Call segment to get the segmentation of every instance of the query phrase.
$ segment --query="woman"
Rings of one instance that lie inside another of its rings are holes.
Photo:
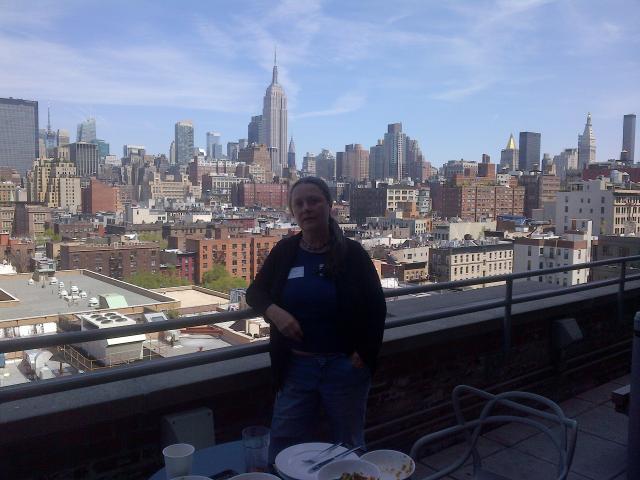
[[[336,221],[330,215],[332,202],[328,186],[319,177],[305,177],[296,182],[289,191],[289,207],[301,230],[300,234],[281,240],[272,250],[247,292],[246,302],[271,323],[270,344],[271,364],[277,393],[272,421],[270,460],[285,447],[313,439],[320,405],[324,408],[334,441],[364,447],[364,420],[371,375],[374,370],[383,335],[386,305],[378,275],[368,255],[359,243],[344,237]]]

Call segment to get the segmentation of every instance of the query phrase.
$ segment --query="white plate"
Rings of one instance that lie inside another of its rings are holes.
[[[360,459],[374,464],[378,467],[382,475],[381,480],[403,480],[412,475],[415,469],[415,463],[412,458],[402,452],[391,450],[376,450],[364,454]]]
[[[308,471],[314,464],[304,463],[304,460],[312,458],[332,445],[331,443],[314,442],[294,445],[283,450],[276,456],[275,463],[277,470],[284,475],[289,478],[297,480],[316,480],[318,472],[309,473]],[[322,457],[319,461],[326,460],[349,449],[341,446],[334,449],[326,455]],[[349,459],[358,459],[358,457],[354,452],[342,458]]]

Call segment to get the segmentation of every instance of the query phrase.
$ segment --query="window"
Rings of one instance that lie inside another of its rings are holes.
[[[532,251],[532,247],[530,246],[528,246],[527,252],[527,256],[531,256]]]

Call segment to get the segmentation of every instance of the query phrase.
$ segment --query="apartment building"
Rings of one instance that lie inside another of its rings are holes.
[[[237,206],[248,207],[257,206],[270,208],[283,209],[288,208],[288,184],[283,184],[246,182],[248,183],[242,183],[237,186]]]
[[[248,283],[254,279],[271,249],[282,238],[278,236],[264,236],[260,235],[230,236],[217,234],[215,238],[206,238],[188,237],[185,241],[185,250],[196,253],[194,277],[198,283],[202,282],[206,272],[212,269],[215,264],[222,264],[231,276],[242,278]]]
[[[14,230],[15,206],[0,206],[0,233],[6,233],[11,234]]]
[[[111,244],[72,243],[64,243],[60,245],[60,266],[61,270],[82,269],[91,270],[121,280],[135,274],[145,272],[158,273],[160,265],[158,244],[154,242],[115,242]]]
[[[468,178],[461,184],[441,185],[435,182],[431,188],[433,207],[442,217],[447,218],[459,217],[463,220],[476,222],[487,219],[494,219],[503,214],[522,215],[524,211],[525,188],[512,183],[508,186],[498,185],[486,178]]]
[[[385,263],[380,264],[382,278],[396,278],[399,282],[406,283],[414,283],[427,281],[429,277],[428,261],[415,261],[413,262],[408,262],[395,264]]]
[[[500,275],[512,273],[513,265],[513,246],[512,242],[490,241],[466,241],[464,242],[444,242],[438,245],[432,246],[429,252],[429,268],[432,279],[438,282],[444,282]]]
[[[100,212],[113,212],[117,211],[117,187],[109,185],[95,178],[91,178],[87,187],[82,189],[82,204],[84,213],[93,214]]]
[[[40,235],[44,235],[46,225],[51,223],[51,208],[40,205],[34,205],[22,203],[16,203],[15,208],[14,226],[15,228],[14,232],[16,237],[24,237],[33,238]]]
[[[534,234],[530,237],[522,237],[514,239],[514,273],[540,270],[563,266],[570,266],[585,263],[591,261],[592,235],[592,221],[588,219],[573,220],[571,221],[572,229],[565,232],[562,236],[546,234]],[[535,281],[563,286],[586,283],[589,278],[589,268],[551,274],[545,274],[528,278],[520,281]]]
[[[599,235],[619,235],[623,234],[640,233],[640,190],[634,190],[617,188],[607,179],[597,179],[570,183],[568,191],[558,192],[556,207],[556,233],[560,234],[571,229],[571,219],[578,218],[592,220],[594,232]]]

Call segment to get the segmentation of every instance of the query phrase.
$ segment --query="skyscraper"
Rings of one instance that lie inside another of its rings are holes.
[[[15,168],[21,175],[25,175],[31,167],[39,152],[38,102],[34,101],[8,98],[0,98],[0,166]]]
[[[406,140],[406,175],[414,180],[419,182],[423,180],[422,174],[424,158],[418,141],[407,137]],[[367,169],[367,176],[368,174],[368,167]]]
[[[370,147],[369,162],[369,180],[379,180],[384,178],[384,161],[385,159],[384,144],[382,139],[378,139],[377,145]]]
[[[175,124],[175,152],[176,164],[181,165],[187,165],[192,158],[194,145],[194,130],[192,121],[187,120],[185,121],[180,121]]]
[[[77,142],[91,143],[93,141],[97,139],[96,132],[96,123],[95,118],[91,117],[77,125]]]
[[[98,170],[98,145],[91,143],[77,142],[68,145],[69,151],[69,160],[75,164],[78,177],[89,177],[97,174]]]
[[[518,169],[527,172],[539,169],[540,167],[541,141],[541,134],[533,132],[520,132],[519,137],[519,144]]]
[[[402,131],[402,123],[388,124],[388,130],[384,137],[384,144],[385,158],[383,174],[384,178],[393,178],[399,180],[407,176],[406,165],[406,135]]]
[[[287,99],[284,91],[282,87],[278,82],[278,71],[276,59],[274,55],[274,64],[271,83],[267,89],[264,97],[263,106],[261,137],[260,141],[265,143],[269,148],[277,148],[274,164],[274,174],[280,176],[282,167],[287,164],[287,121],[288,117],[287,110]]]
[[[510,171],[508,172],[514,171],[518,168],[519,164],[518,157],[519,159],[519,152],[517,148],[513,134],[511,134],[505,149],[501,151],[500,165],[500,169]]]
[[[262,114],[257,116],[252,116],[251,121],[248,125],[248,136],[247,141],[249,145],[262,143],[261,140],[260,135],[262,128]]]
[[[238,157],[238,153],[240,148],[238,142],[227,142],[227,158],[232,161],[237,161]]]
[[[291,172],[296,170],[296,158],[295,145],[292,136],[289,145],[287,159],[287,164],[290,171]]]
[[[222,159],[222,152],[221,137],[220,133],[216,132],[206,132],[206,146],[207,144],[206,153],[207,157],[211,159]]]
[[[176,155],[175,140],[171,142],[169,152],[169,161],[170,165],[175,165],[176,163]]]
[[[623,126],[623,136],[622,149],[623,155],[621,155],[621,160],[627,163],[634,164],[635,138],[636,116],[635,114],[624,115]]]
[[[578,136],[578,166],[579,170],[584,170],[590,164],[596,162],[596,148],[591,119],[591,114],[588,112],[587,120],[584,129],[583,134]]]
[[[315,156],[315,175],[319,176],[326,180],[334,180],[336,176],[336,158],[333,153],[326,149],[322,149],[320,154]]]
[[[369,176],[369,151],[362,148],[362,145],[358,144],[351,144],[345,146],[342,175],[345,180],[358,182],[368,180]]]
[[[58,129],[57,132],[57,146],[62,146],[66,145],[70,143],[70,137],[69,132],[65,129]]]
[[[48,106],[47,117],[47,128],[45,132],[45,147],[47,152],[47,156],[50,157],[53,155],[54,148],[57,146],[57,137],[56,133],[51,128],[50,113],[50,109]]]

